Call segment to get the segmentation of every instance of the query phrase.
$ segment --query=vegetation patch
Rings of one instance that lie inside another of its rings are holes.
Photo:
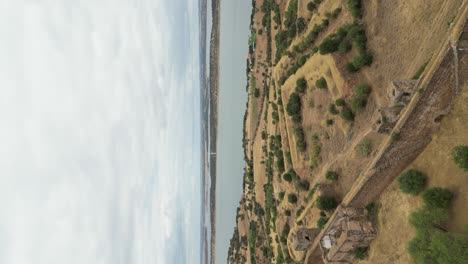
[[[368,248],[360,247],[353,249],[353,255],[355,259],[357,259],[362,260],[366,258],[367,254],[367,252]]]
[[[372,150],[372,144],[370,140],[366,138],[365,138],[357,145],[356,150],[360,156],[361,155],[363,157],[367,157],[371,154]]]
[[[449,208],[450,205],[453,198],[453,193],[450,191],[446,189],[438,187],[437,187],[426,190],[423,194],[423,199],[425,202],[427,206],[437,208]]]
[[[324,195],[317,197],[316,204],[317,208],[324,211],[330,211],[336,208],[338,205],[337,201],[333,197]]]
[[[325,226],[329,219],[328,217],[320,217],[317,222],[317,228],[321,229]]]
[[[411,169],[401,174],[398,179],[399,185],[400,190],[405,193],[407,193],[413,195],[417,195],[423,191],[425,187],[427,179],[427,176],[425,175],[421,172],[414,169]]]
[[[452,156],[453,160],[458,167],[465,171],[468,171],[468,146],[464,145],[463,145],[455,147],[452,151]]]
[[[338,178],[338,174],[334,171],[330,171],[330,170],[326,172],[325,177],[328,180],[332,181],[336,181]]]

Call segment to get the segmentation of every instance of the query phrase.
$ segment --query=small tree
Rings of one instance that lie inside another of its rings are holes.
[[[328,221],[330,219],[326,217],[320,217],[317,222],[317,227],[320,229],[322,229]]]
[[[292,175],[288,172],[284,174],[283,175],[283,179],[287,181],[287,182],[291,182],[292,180]]]
[[[452,151],[452,154],[453,160],[459,167],[465,171],[468,171],[468,146],[466,145],[456,146]]]
[[[350,101],[350,106],[353,112],[357,112],[361,110],[366,106],[367,102],[367,100],[365,98],[361,97],[353,97]]]
[[[288,114],[288,115],[292,116],[299,115],[301,110],[301,101],[299,95],[296,93],[292,93],[289,98],[286,109]]]
[[[311,3],[310,1],[307,5],[307,9],[311,12],[315,10],[316,8],[315,4],[311,1]]]
[[[334,181],[336,181],[338,177],[338,174],[336,172],[332,171],[327,171],[325,176],[327,180]]]
[[[283,192],[279,192],[278,196],[280,200],[283,200],[285,195],[285,194],[284,190]]]
[[[430,208],[424,207],[416,211],[411,214],[409,220],[410,224],[416,228],[416,229],[427,230],[434,228],[442,231],[446,231],[442,224],[448,219],[448,210],[444,208]]]
[[[339,98],[338,100],[337,98],[335,102],[336,106],[340,106],[341,107],[346,105],[346,103],[344,99],[345,98]]]
[[[291,193],[292,194],[288,194],[288,202],[292,204],[296,204],[297,202],[297,196],[295,194]]]
[[[353,63],[347,63],[345,67],[348,72],[350,73],[354,73],[359,71],[360,69],[355,67]]]
[[[349,108],[345,107],[341,110],[340,115],[340,117],[345,120],[350,122],[354,120],[354,115],[353,113]]]
[[[285,215],[287,216],[291,216],[291,211],[289,210],[285,210]]]
[[[361,97],[367,97],[369,95],[371,91],[370,86],[364,83],[359,83],[355,88],[355,95]]]
[[[321,210],[328,211],[335,209],[337,206],[338,205],[335,199],[335,198],[329,196],[321,195],[323,196],[319,196],[316,201],[317,208]]]
[[[296,81],[296,92],[300,93],[304,93],[306,91],[307,87],[307,80],[306,82],[305,78],[301,78]]]
[[[398,179],[399,185],[399,187],[402,192],[414,195],[417,195],[423,191],[426,183],[427,177],[421,172],[414,169],[411,169],[407,171],[403,173],[402,173]]]
[[[317,88],[322,89],[326,89],[327,87],[327,83],[325,78],[323,77],[321,77],[321,78],[317,80],[315,84]]]
[[[423,193],[423,200],[425,201],[426,205],[430,207],[441,208],[448,208],[450,205],[453,197],[453,193],[450,191],[446,189],[438,187],[433,188],[429,189]]]
[[[257,88],[255,88],[254,91],[254,95],[257,99],[260,95],[260,90]]]
[[[328,112],[333,115],[335,115],[339,114],[339,111],[336,109],[335,104],[331,104],[333,103],[329,104],[328,108]]]
[[[338,50],[338,47],[340,43],[339,39],[328,37],[327,36],[319,46],[319,51],[321,55],[332,53]]]

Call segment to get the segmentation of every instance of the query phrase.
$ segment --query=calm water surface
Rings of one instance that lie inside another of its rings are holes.
[[[243,170],[244,165],[242,143],[242,128],[247,96],[245,89],[246,83],[246,60],[248,48],[248,40],[251,9],[251,0],[221,0],[221,25],[220,48],[220,79],[219,112],[217,171],[217,182],[216,197],[217,201],[216,216],[216,263],[226,263],[227,253],[235,222],[236,209],[241,199]]]

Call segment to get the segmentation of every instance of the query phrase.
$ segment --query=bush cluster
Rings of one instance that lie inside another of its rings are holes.
[[[468,146],[466,145],[456,146],[452,151],[452,156],[453,160],[459,167],[465,171],[468,171]]]
[[[294,132],[296,140],[296,146],[298,150],[302,152],[306,150],[307,142],[306,144],[304,132],[302,128],[303,127],[296,127]]]
[[[367,100],[371,91],[370,86],[364,83],[359,83],[355,88],[355,93],[353,97],[351,98],[350,102],[350,106],[351,108],[355,113],[361,110],[366,106],[367,102]]]
[[[324,211],[330,211],[336,208],[338,204],[334,197],[323,195],[317,198],[316,203],[317,208]]]

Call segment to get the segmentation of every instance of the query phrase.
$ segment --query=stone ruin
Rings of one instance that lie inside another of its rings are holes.
[[[337,216],[326,233],[321,239],[321,247],[323,254],[323,261],[327,264],[336,264],[351,263],[354,257],[352,252],[357,248],[364,247],[368,247],[371,241],[376,237],[377,231],[372,223],[368,218],[366,209],[347,207],[339,207]]]
[[[416,87],[417,80],[395,80],[391,82],[391,84],[388,93],[390,100],[393,105],[400,104],[407,105],[411,99],[414,93],[415,85]]]
[[[317,228],[300,228],[294,233],[293,233],[291,237],[292,249],[296,251],[303,251],[307,250],[309,246],[313,243],[315,239],[320,232],[321,230]]]
[[[380,133],[390,133],[396,123],[400,117],[400,114],[404,108],[410,101],[414,93],[415,88],[418,80],[393,80],[388,90],[388,96],[392,105],[388,107],[383,107],[379,109],[379,113],[377,119],[374,123],[374,130]]]

